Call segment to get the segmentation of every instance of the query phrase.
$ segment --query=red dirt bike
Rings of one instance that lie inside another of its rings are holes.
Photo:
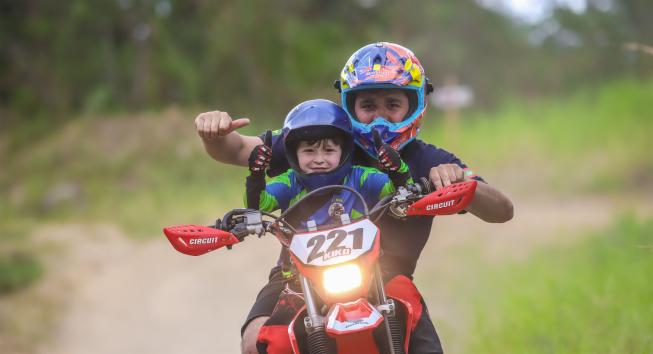
[[[313,190],[279,216],[250,209],[236,209],[229,212],[213,226],[185,225],[166,227],[163,232],[177,251],[189,255],[197,256],[226,246],[230,249],[249,235],[273,234],[289,252],[292,269],[301,287],[304,305],[296,314],[287,331],[290,347],[286,352],[295,354],[316,353],[402,354],[407,352],[410,334],[421,314],[420,294],[407,277],[403,283],[392,280],[384,286],[379,265],[381,233],[372,218],[376,221],[388,211],[396,217],[403,218],[415,215],[448,215],[460,212],[472,201],[477,181],[468,181],[451,185],[431,193],[433,185],[423,178],[419,183],[398,188],[396,193],[383,199],[370,211],[363,198],[357,191],[345,186],[328,186]],[[347,189],[363,203],[365,215],[352,222],[346,213],[340,215],[340,223],[318,227],[309,219],[307,230],[297,230],[284,219],[287,215],[313,197],[329,191]]]

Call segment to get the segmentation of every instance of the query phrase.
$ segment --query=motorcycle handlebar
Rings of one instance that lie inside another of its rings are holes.
[[[422,177],[415,183],[407,185],[403,187],[399,187],[395,193],[382,199],[374,206],[370,212],[370,216],[377,215],[376,221],[393,205],[395,205],[411,201],[435,191],[435,187],[429,179]]]
[[[274,234],[282,234],[276,236],[287,237],[297,232],[292,226],[283,221],[283,217],[287,212],[278,217],[272,214],[253,209],[234,209],[225,214],[222,220],[218,219],[214,227],[231,233],[242,241],[246,236],[254,234],[260,237],[267,232],[271,232]],[[403,196],[407,200],[428,194],[435,190],[434,185],[426,178],[422,177],[416,183],[407,185],[403,188],[399,189],[396,193],[379,201],[368,215],[373,215],[386,210],[389,205],[394,201],[401,201],[396,197]],[[275,222],[261,220],[264,215],[274,218]],[[281,221],[284,224],[276,226],[277,221]]]
[[[222,220],[218,219],[214,227],[231,233],[240,241],[250,235],[256,235],[259,237],[263,236],[266,232],[270,232],[278,236],[285,238],[292,236],[296,231],[293,227],[282,219],[272,214],[253,209],[234,209],[225,214]],[[268,216],[276,221],[271,221],[263,220],[263,216]]]

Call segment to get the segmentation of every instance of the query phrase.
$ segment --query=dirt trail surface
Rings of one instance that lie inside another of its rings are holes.
[[[239,328],[260,287],[266,280],[268,270],[276,258],[278,247],[274,238],[251,239],[230,251],[219,250],[200,257],[185,256],[175,252],[162,235],[146,241],[132,241],[111,225],[64,224],[43,226],[33,237],[44,252],[48,275],[39,286],[39,295],[58,307],[47,336],[35,350],[40,354],[124,354],[239,353]],[[506,257],[521,258],[543,245],[575,241],[568,237],[586,229],[605,227],[620,212],[621,204],[605,199],[561,200],[514,200],[516,207],[515,219],[508,224],[494,225],[481,222],[470,216],[452,216],[437,221],[430,241],[422,255],[416,276],[416,282],[423,292],[435,322],[449,333],[443,340],[449,353],[461,352],[465,326],[453,295],[435,285],[429,278],[445,281],[453,267],[459,267],[462,262],[456,259],[457,250],[470,246],[477,247],[485,258],[499,262]]]
[[[273,239],[253,240],[233,251],[221,250],[202,257],[183,256],[172,249],[164,236],[144,242],[130,241],[116,229],[106,226],[60,225],[40,229],[36,238],[48,243],[67,244],[65,252],[62,247],[51,247],[53,251],[48,261],[52,274],[46,281],[54,296],[65,296],[64,308],[49,339],[39,348],[38,353],[83,354],[124,353],[239,353],[239,325],[245,316],[248,304],[254,301],[259,286],[266,280],[265,267],[273,263],[277,247]]]

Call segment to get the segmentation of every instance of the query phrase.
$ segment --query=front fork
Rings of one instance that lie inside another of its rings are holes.
[[[335,353],[327,336],[325,329],[325,318],[318,309],[316,300],[308,279],[299,273],[299,279],[304,297],[307,313],[307,317],[304,318],[304,325],[306,329],[309,351],[310,354],[328,354]]]
[[[307,333],[309,350],[310,354],[326,354],[334,352],[327,337],[325,329],[325,318],[318,309],[316,300],[308,279],[300,274],[299,279],[304,297],[307,313],[307,317],[304,318],[304,323]],[[386,297],[383,281],[379,265],[377,264],[374,271],[374,288],[375,302],[378,304],[377,308],[384,316],[384,324],[386,335],[388,354],[405,354],[404,347],[404,338],[401,325],[397,320],[394,301]]]
[[[376,303],[381,304],[376,308],[384,315],[384,326],[386,331],[387,349],[387,354],[405,354],[404,347],[404,337],[402,334],[402,328],[396,317],[396,308],[393,300],[386,297],[383,280],[379,265],[376,264],[374,272],[374,283],[376,299]]]

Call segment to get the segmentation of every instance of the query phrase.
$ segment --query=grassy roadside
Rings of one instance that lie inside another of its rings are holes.
[[[129,228],[150,229],[177,214],[176,220],[216,216],[214,211],[223,205],[238,206],[242,204],[244,169],[217,164],[206,155],[194,131],[191,113],[175,110],[165,112],[119,117],[87,117],[73,122],[43,140],[34,142],[29,148],[6,155],[8,173],[0,175],[1,197],[9,201],[0,211],[0,221],[22,218],[35,219],[109,219]],[[653,184],[653,161],[649,156],[653,143],[649,136],[653,129],[653,115],[648,107],[653,98],[653,82],[620,81],[561,100],[548,100],[529,104],[512,101],[496,112],[466,116],[451,149],[476,169],[490,171],[516,167],[525,174],[544,174],[551,177],[539,188],[544,189],[562,186],[577,192],[603,191],[608,187],[617,190],[630,188],[639,183]],[[435,112],[431,112],[421,136],[423,140],[431,142],[448,141]],[[256,134],[260,127],[247,127],[245,134]]]
[[[53,133],[26,144],[18,151],[0,150],[6,173],[0,175],[0,249],[14,249],[14,244],[23,242],[31,227],[37,223],[71,221],[116,223],[133,237],[151,237],[159,234],[162,226],[177,223],[209,223],[227,209],[241,206],[245,169],[214,163],[205,153],[191,123],[195,113],[172,109],[163,112],[112,117],[81,117]],[[572,192],[578,194],[609,190],[639,190],[641,186],[653,186],[653,161],[649,155],[653,148],[649,135],[653,130],[653,121],[649,107],[653,99],[653,82],[619,81],[563,99],[542,101],[529,104],[512,100],[494,113],[476,113],[465,117],[451,149],[478,171],[498,171],[506,169],[519,176],[545,175],[544,179],[528,191],[533,193]],[[435,111],[430,111],[421,139],[436,142],[451,140],[451,136],[444,134]],[[256,134],[263,129],[255,126],[245,128],[244,134]]]
[[[502,353],[507,348],[516,353],[650,353],[653,349],[653,336],[650,330],[653,326],[653,288],[649,271],[653,268],[653,220],[641,222],[626,216],[611,228],[573,247],[541,250],[525,262],[505,264],[487,267],[478,267],[475,279],[479,282],[471,296],[473,307],[472,327],[468,333],[466,353]]]
[[[454,146],[457,155],[462,156],[468,164],[481,171],[507,170],[512,173],[532,177],[535,173],[553,191],[578,193],[615,192],[632,189],[640,190],[642,185],[653,186],[653,161],[650,154],[653,149],[653,141],[650,137],[653,130],[653,111],[650,104],[653,100],[653,81],[624,80],[578,92],[573,96],[552,100],[529,102],[511,98],[495,112],[464,112],[456,132],[444,131],[441,114],[434,119],[436,124],[426,123],[422,136],[424,140]]]
[[[35,280],[38,279],[42,272],[42,268],[39,262],[33,256],[28,253],[20,252],[4,252],[0,254],[0,296],[23,288]]]

